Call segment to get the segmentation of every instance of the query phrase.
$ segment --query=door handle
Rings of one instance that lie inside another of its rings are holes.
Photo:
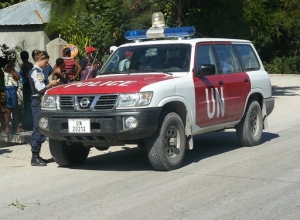
[[[218,83],[219,85],[223,85],[224,84],[223,81],[219,81]]]
[[[244,82],[247,83],[249,82],[249,79],[248,78],[244,78]]]

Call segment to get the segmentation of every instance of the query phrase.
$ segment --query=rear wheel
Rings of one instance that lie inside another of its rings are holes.
[[[175,113],[164,113],[161,119],[162,122],[158,129],[149,139],[146,144],[148,155],[149,160],[154,169],[161,170],[171,170],[179,168],[183,160],[185,154],[186,148],[186,139],[184,127],[183,123],[180,117]]]
[[[261,142],[263,126],[262,113],[261,107],[257,101],[251,101],[247,106],[247,108],[245,114],[242,119],[236,127],[236,131],[238,139],[242,145],[247,146],[253,146],[257,145]]]
[[[77,165],[82,163],[87,159],[89,152],[90,149],[85,147],[82,143],[72,143],[71,145],[67,145],[65,141],[60,141],[52,139],[49,139],[49,146],[51,154],[56,163],[61,166],[67,167]]]

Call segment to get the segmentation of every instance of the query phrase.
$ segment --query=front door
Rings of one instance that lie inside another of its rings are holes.
[[[213,52],[212,45],[208,44],[200,44],[196,46],[195,60],[195,64],[194,68],[197,72],[198,67],[203,64],[211,64],[215,65],[216,71],[215,75],[199,77],[194,77],[195,93],[196,103],[196,124],[201,127],[206,127],[224,123],[226,120],[226,108],[225,101],[226,93],[224,81],[222,74],[217,74],[217,66],[215,57]]]

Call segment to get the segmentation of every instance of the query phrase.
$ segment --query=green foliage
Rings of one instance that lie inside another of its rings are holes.
[[[7,52],[9,51],[9,47],[5,44],[4,44],[0,45],[1,50],[2,54],[2,55],[6,56]]]
[[[266,66],[273,72],[287,71],[292,72],[298,71],[296,64],[295,57],[300,56],[299,52],[300,42],[300,7],[299,0],[216,0],[206,1],[184,0],[109,0],[105,1],[97,0],[48,0],[52,3],[51,16],[51,22],[46,27],[47,32],[50,36],[61,34],[61,37],[69,43],[75,44],[79,49],[79,59],[84,55],[84,48],[89,44],[98,48],[103,62],[108,55],[110,46],[115,45],[117,46],[126,42],[123,36],[124,32],[129,29],[148,29],[151,25],[151,19],[152,13],[160,11],[164,13],[166,23],[169,27],[180,26],[194,26],[197,31],[196,37],[213,37],[247,39],[252,41],[255,45],[262,59],[267,62]]]
[[[51,4],[51,11],[50,16],[52,21],[46,25],[45,30],[48,35],[53,35],[57,37],[60,33],[61,38],[68,42],[69,44],[73,44],[77,46],[79,51],[78,57],[81,58],[85,55],[84,48],[90,43],[90,39],[87,35],[85,28],[78,23],[79,15],[86,12],[86,0],[75,0],[71,1],[61,0],[50,0]]]
[[[0,4],[0,9],[11,6],[11,5],[19,3],[25,1],[23,0],[11,0],[9,1],[1,1]]]
[[[121,37],[122,32],[120,27],[122,23],[122,18],[120,13],[122,4],[122,0],[112,0],[104,2],[99,0],[91,0],[86,2],[87,9],[90,13],[82,13],[76,16],[76,20],[78,27],[77,32],[78,34],[80,30],[83,38],[84,35],[85,45],[80,48],[84,49],[87,44],[92,45],[99,49],[100,58],[104,56],[104,55],[109,53],[109,48],[111,45],[115,45],[116,41]],[[104,61],[104,59],[101,60]]]
[[[47,26],[46,32],[50,35],[51,32],[59,33],[62,39],[63,39],[70,44],[72,44],[76,45],[79,51],[78,57],[80,58],[84,56],[85,54],[84,49],[91,41],[87,35],[84,30],[86,30],[77,22],[78,16],[76,15],[72,16],[65,19],[65,22],[61,22],[55,21],[52,22],[51,26]]]
[[[299,39],[300,22],[299,18],[300,14],[300,5],[298,0],[247,0],[245,3],[244,12],[250,31],[249,37],[254,43],[259,51],[262,58],[268,62],[276,57],[291,56],[299,55]]]
[[[16,60],[19,65],[21,65],[19,64],[23,62],[22,61],[20,57],[20,52],[22,51],[26,51],[28,47],[28,45],[24,39],[23,41],[21,41],[14,47],[14,51],[16,51]]]
[[[189,24],[185,24],[185,18],[182,11],[186,3],[185,2],[187,1],[177,0],[169,0],[165,5],[164,9],[164,13],[166,24],[171,27],[174,27],[183,26],[183,24],[187,25]]]
[[[121,11],[122,1],[118,0],[103,1],[97,0],[77,1],[77,7],[75,3],[72,7],[78,8],[79,5],[83,5],[83,9],[71,12],[67,12],[63,15],[56,17],[56,13],[61,13],[72,5],[71,1],[63,1],[59,1],[61,5],[59,10],[54,8],[51,12],[51,24],[47,25],[46,30],[49,35],[52,33],[59,33],[64,40],[75,45],[79,48],[79,58],[84,57],[84,48],[88,45],[92,45],[98,48],[101,55],[108,53],[109,47],[115,43],[121,36],[122,32],[120,27],[122,23]],[[57,2],[57,1],[52,1],[52,9]]]
[[[151,17],[153,12],[162,12],[164,11],[164,7],[167,3],[169,1],[165,0],[125,0],[124,2],[123,0],[122,14],[121,14],[124,19],[123,20],[123,27],[126,27],[130,29],[143,29],[151,27]]]
[[[51,3],[51,14],[50,12],[51,21],[48,27],[54,28],[53,26],[58,24],[61,23],[61,24],[66,23],[67,20],[69,23],[69,18],[74,18],[78,14],[84,13],[87,12],[86,7],[86,1],[84,0],[49,0]],[[55,23],[53,25],[52,21],[53,22]]]
[[[12,49],[11,49],[5,44],[0,45],[1,51],[3,56],[7,59],[10,53],[10,51],[14,51],[15,55],[15,58],[18,64],[20,64],[21,63],[20,52],[24,50],[27,50],[28,46],[28,45],[24,39],[23,41],[21,41]]]
[[[269,74],[299,74],[300,68],[300,56],[295,56],[291,57],[280,57],[282,58],[276,57],[268,63],[265,63],[264,66],[266,70]]]
[[[245,19],[243,14],[244,0],[222,0],[200,1],[196,1],[188,0],[185,4],[182,10],[183,20],[185,25],[194,26],[198,33],[197,37],[211,37],[234,38],[248,38],[247,27]]]

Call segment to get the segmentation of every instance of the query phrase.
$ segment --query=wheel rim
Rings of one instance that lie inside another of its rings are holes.
[[[255,136],[257,133],[259,129],[258,128],[259,124],[258,121],[257,111],[255,110],[253,110],[250,115],[250,131],[253,136]]]
[[[166,153],[167,156],[171,158],[174,158],[179,154],[180,150],[180,139],[179,130],[174,126],[170,126],[166,132],[165,135],[164,141]]]

